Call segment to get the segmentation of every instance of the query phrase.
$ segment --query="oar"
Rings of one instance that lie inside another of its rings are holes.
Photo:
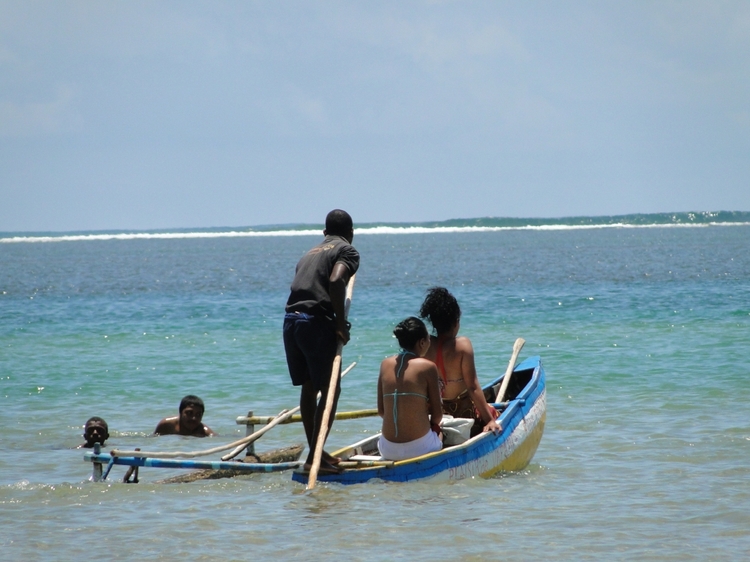
[[[221,457],[222,461],[230,460],[238,455],[251,443],[258,439],[266,432],[276,425],[283,423],[289,419],[300,410],[300,405],[290,410],[284,410],[270,421],[262,428],[251,435],[244,438],[240,444],[231,452]],[[356,364],[355,361],[342,373],[342,377],[350,371]]]
[[[334,398],[339,379],[339,372],[342,359],[343,343],[340,339],[337,345],[336,355],[334,359],[330,381],[328,389],[326,405],[322,418],[315,448],[312,465],[309,474],[306,489],[309,490],[314,489],[322,458],[323,449],[328,432],[328,425],[333,407]],[[348,312],[350,307],[355,279],[356,275],[352,275],[347,286],[344,307],[345,316],[348,316]]]
[[[519,354],[526,341],[522,338],[517,338],[513,347],[513,352],[510,360],[500,388],[497,394],[495,402],[502,402],[505,396],[506,391]]]

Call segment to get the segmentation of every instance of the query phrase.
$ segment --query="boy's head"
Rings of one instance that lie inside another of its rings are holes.
[[[85,445],[91,447],[96,443],[103,445],[105,441],[109,438],[108,426],[105,420],[100,417],[95,416],[88,419],[84,427],[84,432],[83,436],[86,441]]]
[[[179,407],[179,412],[180,416],[179,423],[181,431],[191,432],[200,426],[205,409],[204,402],[199,397],[192,395],[187,395],[182,400]]]

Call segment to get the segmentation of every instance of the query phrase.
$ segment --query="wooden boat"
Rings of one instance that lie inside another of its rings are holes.
[[[389,481],[404,482],[428,478],[437,481],[449,481],[479,476],[487,478],[500,472],[517,471],[526,467],[533,457],[542,437],[546,415],[546,398],[545,375],[540,356],[527,359],[515,367],[507,389],[508,401],[494,406],[502,411],[498,421],[503,429],[500,434],[482,433],[458,445],[446,446],[440,451],[401,461],[389,461],[381,459],[377,451],[377,444],[380,434],[376,434],[333,453],[342,459],[343,472],[339,474],[318,474],[318,481],[354,484],[376,479]],[[489,402],[493,403],[502,382],[503,375],[482,389]],[[307,473],[297,468],[291,477],[298,482],[307,483]]]

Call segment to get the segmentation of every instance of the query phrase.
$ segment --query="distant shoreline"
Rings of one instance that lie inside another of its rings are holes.
[[[357,235],[453,233],[466,232],[484,232],[514,230],[529,230],[548,231],[612,228],[649,228],[731,226],[750,226],[750,212],[728,211],[714,212],[694,212],[639,214],[587,217],[543,218],[501,218],[489,217],[470,219],[452,219],[444,221],[405,223],[360,223],[355,225]],[[50,232],[14,232],[0,233],[0,243],[25,243],[112,240],[173,239],[290,236],[305,236],[320,235],[324,225],[298,224],[233,227],[178,229],[156,229],[148,231],[120,230],[102,231]]]

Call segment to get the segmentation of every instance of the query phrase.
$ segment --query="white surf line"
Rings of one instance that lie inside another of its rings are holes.
[[[622,223],[575,225],[554,224],[513,226],[474,226],[438,227],[406,226],[402,227],[382,226],[355,229],[357,235],[408,234],[490,232],[523,230],[540,231],[584,230],[616,228],[629,229],[658,228],[695,228],[733,226],[750,226],[750,222],[710,222],[703,223],[632,224]],[[319,236],[322,230],[275,230],[273,231],[238,231],[204,232],[134,233],[92,234],[49,236],[22,236],[0,237],[0,243],[32,243],[125,240],[226,238],[259,237]]]
[[[319,235],[323,231],[317,230],[279,230],[275,231],[234,231],[212,232],[180,232],[158,233],[128,233],[94,234],[48,236],[19,236],[0,238],[0,243],[8,243],[31,242],[35,243],[54,242],[121,240],[166,239],[187,239],[210,238],[291,236],[302,236]]]

